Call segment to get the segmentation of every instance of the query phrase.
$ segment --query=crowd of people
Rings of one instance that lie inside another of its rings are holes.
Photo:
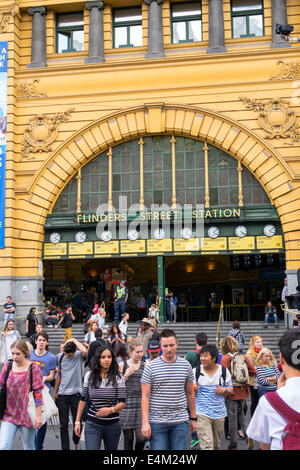
[[[69,415],[73,421],[72,438],[75,450],[80,450],[84,440],[86,450],[120,450],[120,437],[123,432],[123,450],[184,450],[198,447],[202,450],[219,450],[223,434],[228,441],[228,450],[238,450],[238,439],[245,440],[250,451],[258,441],[262,449],[279,449],[300,448],[300,433],[296,423],[300,418],[300,340],[299,315],[295,317],[294,328],[285,332],[279,341],[280,353],[279,363],[258,335],[251,338],[248,346],[238,321],[233,322],[231,330],[221,340],[218,348],[210,342],[203,331],[195,335],[195,349],[187,352],[184,358],[177,354],[178,340],[175,331],[167,327],[158,333],[159,325],[155,316],[144,316],[140,320],[134,337],[128,335],[129,313],[118,306],[113,324],[106,324],[106,312],[96,304],[87,323],[87,330],[81,342],[72,337],[73,314],[71,305],[67,305],[57,323],[46,322],[46,326],[65,327],[65,336],[60,353],[55,355],[48,350],[48,333],[37,319],[35,309],[31,309],[26,320],[26,339],[22,339],[15,327],[13,312],[8,316],[0,336],[1,388],[5,385],[6,395],[0,431],[0,450],[12,449],[15,433],[20,430],[23,446],[27,450],[43,450],[48,423],[42,423],[42,388],[47,387],[52,394],[58,409],[61,450],[70,450]],[[30,421],[27,408],[31,389],[29,373],[31,363],[35,404],[37,412],[34,424]],[[246,423],[247,400],[250,404],[250,422]],[[288,424],[291,428],[289,439],[285,439]],[[126,288],[120,292],[126,296]]]

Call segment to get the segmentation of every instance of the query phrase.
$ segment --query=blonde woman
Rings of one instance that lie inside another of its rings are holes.
[[[97,321],[93,321],[90,325],[88,329],[88,333],[85,336],[83,344],[88,348],[92,342],[96,340],[94,332],[100,327],[98,327],[98,323]]]
[[[258,355],[263,348],[263,344],[261,336],[256,335],[251,338],[249,344],[249,348],[246,355],[254,367],[256,365],[256,360]],[[251,405],[250,412],[252,418],[255,410],[258,403],[259,399],[257,388],[257,379],[256,375],[249,377],[248,382],[250,390],[251,398]]]
[[[264,347],[260,352],[257,357],[256,362],[256,372],[257,378],[258,392],[259,398],[269,391],[277,391],[277,381],[281,374],[278,368],[277,363],[272,353],[269,348]]]
[[[8,360],[12,359],[11,346],[13,343],[21,339],[21,335],[20,334],[15,328],[15,324],[14,320],[10,318],[6,323],[4,328],[0,336],[0,362],[2,366],[7,360]]]

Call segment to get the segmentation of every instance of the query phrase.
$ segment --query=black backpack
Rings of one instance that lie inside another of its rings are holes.
[[[222,365],[222,373],[219,380],[219,385],[220,387],[223,386],[223,387],[225,386],[227,369],[226,367]],[[198,384],[199,377],[204,375],[201,371],[201,364],[200,360],[199,360],[196,367],[196,383]],[[222,385],[221,384],[221,377],[223,380],[223,385]]]

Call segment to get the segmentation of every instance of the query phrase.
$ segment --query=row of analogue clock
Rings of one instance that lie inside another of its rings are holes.
[[[242,238],[246,236],[248,232],[246,226],[240,225],[235,228],[235,236]],[[269,224],[263,227],[263,232],[265,236],[271,237],[276,234],[276,230],[274,226]],[[208,236],[213,239],[219,237],[220,233],[220,229],[216,226],[210,226],[208,229]],[[82,231],[78,231],[75,235],[75,239],[77,243],[82,243],[86,241],[87,237],[86,233]],[[54,232],[50,234],[50,242],[54,244],[61,242],[61,236],[58,232]],[[192,230],[187,227],[181,230],[181,238],[188,239],[192,237]],[[163,229],[156,229],[153,234],[155,239],[163,239],[167,236]],[[110,241],[113,237],[112,233],[108,230],[104,230],[101,235],[101,239],[106,242]],[[139,239],[139,232],[136,230],[128,230],[128,238],[133,241]]]

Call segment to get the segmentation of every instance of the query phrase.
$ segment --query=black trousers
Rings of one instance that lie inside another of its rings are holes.
[[[58,395],[57,405],[59,412],[60,427],[61,445],[62,450],[70,450],[69,429],[69,411],[71,411],[73,425],[75,425],[76,418],[78,405],[80,400],[80,393],[72,395]],[[73,441],[75,445],[79,443],[80,438],[75,434],[73,428]]]

